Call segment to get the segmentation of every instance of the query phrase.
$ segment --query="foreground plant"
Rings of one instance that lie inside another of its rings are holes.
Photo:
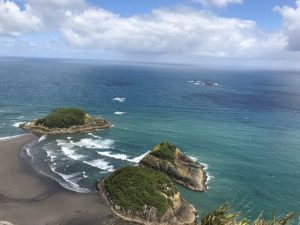
[[[255,220],[251,222],[246,219],[238,220],[240,214],[241,213],[232,211],[232,209],[229,204],[225,204],[214,210],[206,214],[203,214],[200,220],[200,225],[292,225],[293,223],[297,218],[296,214],[294,213],[290,213],[286,215],[281,217],[276,217],[274,213],[271,220],[268,220],[264,219],[262,214],[259,215]]]
[[[239,213],[230,211],[232,210],[229,204],[225,204],[214,210],[208,213],[203,215],[200,220],[200,225],[235,225],[236,223],[236,219],[238,218],[239,214]]]
[[[265,220],[262,216],[262,214],[259,215],[258,218],[253,221],[252,225],[289,225],[293,223],[291,222],[297,219],[297,217],[295,213],[290,213],[282,217],[276,217],[274,213],[273,216],[272,220]]]

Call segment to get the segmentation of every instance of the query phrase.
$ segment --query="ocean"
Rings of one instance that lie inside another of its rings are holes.
[[[183,196],[197,208],[200,214],[227,202],[232,204],[235,209],[244,213],[242,215],[251,219],[263,211],[268,216],[275,212],[279,215],[292,211],[300,213],[300,72],[278,71],[247,69],[212,69],[181,65],[106,62],[71,60],[1,58],[0,63],[0,140],[26,133],[18,128],[18,124],[44,116],[54,109],[60,107],[79,107],[91,114],[101,116],[113,124],[113,128],[90,134],[82,134],[51,136],[42,136],[39,141],[26,146],[28,152],[32,157],[32,164],[35,169],[57,181],[66,188],[79,192],[95,191],[95,181],[100,178],[125,165],[135,165],[153,146],[161,141],[167,140],[175,144],[185,153],[206,166],[209,176],[208,191],[203,193],[194,192],[178,186]]]

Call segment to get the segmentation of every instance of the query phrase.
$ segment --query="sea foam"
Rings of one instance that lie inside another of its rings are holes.
[[[82,139],[76,142],[75,142],[71,140],[64,140],[60,139],[56,140],[57,144],[61,149],[64,154],[65,155],[70,158],[74,160],[81,160],[85,158],[85,156],[80,154],[76,154],[76,149],[73,148],[76,147],[92,149],[109,149],[113,148],[114,141],[110,139],[104,139],[100,137],[90,134],[94,137],[97,137],[97,139],[87,138]],[[119,155],[112,155],[115,157],[122,157]],[[105,153],[103,154],[108,154],[106,153]]]
[[[116,115],[123,115],[127,113],[125,112],[117,111],[113,113]]]
[[[75,145],[75,144],[71,142],[69,143],[63,140],[56,140],[58,145],[61,149],[64,154],[68,157],[74,160],[78,160],[83,158],[86,156],[82,155],[78,154],[77,155],[76,150],[72,149]]]
[[[81,178],[76,177],[81,174],[79,173],[69,174],[65,174],[55,171],[55,169],[54,168],[50,166],[51,170],[60,177],[64,180],[64,182],[60,182],[60,181],[54,178],[56,180],[64,187],[70,190],[72,190],[76,192],[85,193],[89,192],[89,190],[85,188],[80,187],[76,182],[78,182]]]
[[[22,137],[28,134],[20,134],[22,135],[17,135],[4,137],[0,137],[0,141],[4,141],[11,140]]]
[[[123,102],[127,99],[126,98],[116,97],[112,99],[114,101]]]
[[[95,138],[102,138],[99,136],[93,134],[93,133],[89,133],[87,134]]]
[[[86,161],[82,161],[85,163],[93,167],[103,170],[110,172],[113,172],[114,171],[114,167],[104,160],[102,159],[94,159],[96,160]]]
[[[54,151],[51,151],[53,150],[46,148],[48,147],[43,147],[43,148],[46,152],[47,156],[50,160],[51,163],[55,161],[54,160],[58,157],[57,156]]]
[[[47,139],[47,135],[44,135],[40,137],[38,141],[41,142]]]
[[[207,178],[206,183],[207,188],[209,189],[210,188],[209,185],[210,181],[215,177],[211,175],[210,175],[208,171],[208,166],[209,168],[208,164],[204,163],[201,162],[200,164],[204,166],[204,169],[206,173]]]
[[[128,159],[128,161],[136,163],[139,163],[141,159],[142,159],[151,151],[147,151],[147,152],[143,154],[132,159]]]
[[[187,156],[195,162],[199,161],[198,160],[198,158],[193,156],[187,155]]]
[[[113,153],[109,151],[104,151],[106,152],[96,152],[100,155],[105,156],[112,158],[123,160],[126,161],[124,160],[128,160],[128,156],[124,154],[113,154]]]
[[[72,144],[77,146],[79,147],[83,147],[91,149],[108,149],[113,148],[114,140],[108,139],[104,139],[100,137],[98,139],[84,138],[77,142],[73,142],[71,141]]]
[[[85,178],[89,177],[87,176],[85,171],[83,171],[82,174],[84,178]]]
[[[27,122],[16,122],[11,126],[19,128],[20,125],[25,123]]]

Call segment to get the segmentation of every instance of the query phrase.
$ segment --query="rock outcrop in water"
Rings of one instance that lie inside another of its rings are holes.
[[[86,133],[93,132],[99,129],[106,129],[111,127],[111,124],[105,120],[101,118],[96,118],[91,116],[83,111],[79,109],[69,108],[61,108],[53,111],[47,116],[33,121],[28,123],[22,123],[19,127],[34,133],[43,134],[57,134],[80,133]]]
[[[152,151],[145,156],[139,163],[141,166],[148,167],[161,171],[167,174],[174,181],[192,190],[202,192],[207,190],[206,181],[207,183],[207,176],[203,165],[197,163],[181,152],[176,146],[171,144],[167,142],[162,142],[154,147]]]
[[[149,168],[137,167],[126,167],[116,171],[102,181],[98,182],[97,186],[101,197],[111,209],[115,215],[124,220],[140,224],[155,225],[181,225],[196,224],[196,212],[195,208],[182,198],[176,187],[167,175],[158,171]]]

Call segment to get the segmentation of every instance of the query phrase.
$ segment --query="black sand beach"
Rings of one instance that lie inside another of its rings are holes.
[[[114,218],[109,209],[101,201],[96,193],[85,194],[81,194],[70,191],[63,188],[57,183],[48,178],[41,175],[34,171],[30,164],[20,157],[20,151],[25,144],[32,141],[37,137],[31,134],[28,134],[17,138],[0,142],[0,221],[8,221],[16,225],[69,225],[120,224],[125,223]]]

